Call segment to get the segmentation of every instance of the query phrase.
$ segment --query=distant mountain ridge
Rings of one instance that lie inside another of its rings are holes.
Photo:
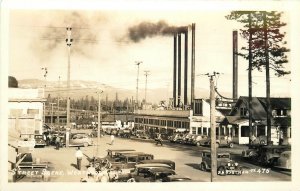
[[[105,100],[107,95],[108,100],[115,100],[117,96],[118,100],[131,99],[136,99],[136,90],[130,89],[126,89],[119,87],[115,87],[93,81],[71,80],[70,83],[70,91],[72,99],[80,99],[87,96],[92,96],[97,99],[97,92],[100,89],[104,91],[101,96]],[[19,81],[19,88],[44,88],[46,84],[46,92],[45,96],[48,96],[50,94],[51,97],[55,97],[59,96],[63,97],[67,95],[67,81],[47,81],[36,79],[24,79]],[[154,103],[158,103],[163,100],[168,102],[172,95],[172,90],[164,88],[158,88],[154,89],[147,89],[147,102]],[[196,88],[195,91],[196,98],[209,98],[209,89],[202,89]],[[142,101],[145,97],[144,88],[139,89],[139,101]],[[225,93],[224,95],[230,97],[230,93]],[[188,90],[188,94],[190,94],[190,90]]]

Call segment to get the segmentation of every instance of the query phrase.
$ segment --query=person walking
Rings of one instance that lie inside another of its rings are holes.
[[[163,145],[162,142],[161,134],[159,132],[156,140],[156,145],[160,144],[162,146]]]
[[[111,138],[111,145],[113,145],[114,141],[114,135],[112,133]]]
[[[76,150],[75,156],[77,160],[77,169],[80,170],[81,170],[81,163],[83,155],[82,150],[81,152],[80,147],[78,147],[77,152]]]
[[[56,149],[59,150],[60,146],[60,137],[58,135],[55,140]]]

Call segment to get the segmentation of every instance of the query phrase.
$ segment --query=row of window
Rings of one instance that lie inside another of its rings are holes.
[[[186,128],[188,129],[190,125],[190,123],[185,121],[172,120],[160,119],[143,118],[136,117],[135,119],[135,123],[146,124],[160,126],[164,127],[168,126],[169,127],[182,128]]]
[[[39,114],[39,109],[10,109],[10,116],[15,117],[19,117],[25,114],[31,115],[35,115]]]

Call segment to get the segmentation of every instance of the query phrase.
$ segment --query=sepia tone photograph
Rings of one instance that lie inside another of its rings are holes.
[[[228,5],[220,9],[216,3],[176,2],[173,8],[171,1],[164,1],[160,7],[154,3],[138,3],[136,7],[122,2],[120,7],[113,4],[109,7],[93,6],[82,7],[80,3],[73,7],[53,6],[32,7],[13,6],[3,0],[1,10],[1,66],[1,87],[6,97],[3,115],[5,130],[1,130],[1,153],[8,156],[0,170],[6,174],[1,181],[11,186],[46,183],[75,183],[79,185],[105,186],[107,190],[123,187],[144,189],[141,183],[147,183],[148,187],[183,185],[199,188],[202,184],[242,183],[246,181],[249,185],[280,183],[290,190],[294,178],[292,156],[294,115],[292,109],[293,91],[293,43],[294,9],[286,2],[269,3],[269,6],[247,7],[247,1],[243,4],[239,1],[228,1]]]

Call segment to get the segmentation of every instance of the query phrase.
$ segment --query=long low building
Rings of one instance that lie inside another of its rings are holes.
[[[190,110],[137,110],[134,114],[135,129],[140,130],[145,130],[143,131],[150,133],[148,134],[157,133],[165,133],[169,135],[171,135],[176,131],[189,131],[190,125]]]

